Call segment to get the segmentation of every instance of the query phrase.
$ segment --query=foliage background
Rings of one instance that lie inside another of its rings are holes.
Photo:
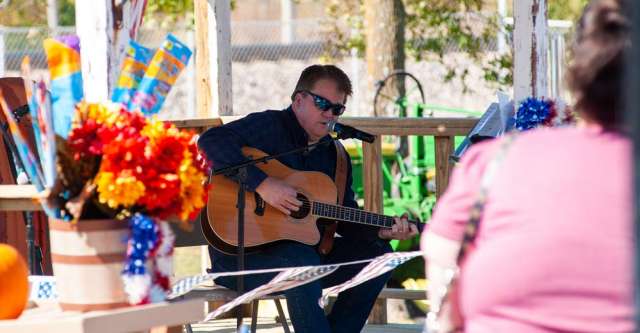
[[[0,9],[0,25],[7,26],[42,26],[47,25],[46,10],[47,0],[10,0],[8,6]],[[547,0],[549,19],[576,20],[588,0]],[[148,7],[148,15],[154,14],[181,16],[193,11],[193,0],[149,0]],[[76,24],[74,10],[75,0],[58,0],[59,25],[67,26]],[[481,4],[482,8],[495,11],[497,0],[452,0],[443,2],[454,7],[475,3]],[[312,0],[324,2],[329,10],[336,0]],[[444,1],[429,1],[405,0],[406,4],[423,2],[441,3]],[[511,1],[508,1],[508,9],[511,14]],[[345,12],[344,13],[352,16],[355,12]],[[243,0],[232,0],[232,9],[235,2]],[[344,0],[352,4],[353,0]]]
[[[447,81],[455,79],[461,80],[464,89],[469,88],[465,80],[469,74],[468,69],[452,64],[447,64],[444,51],[447,45],[457,45],[458,50],[482,66],[485,80],[502,88],[510,86],[512,82],[512,53],[487,55],[483,53],[483,46],[494,38],[499,28],[497,13],[497,0],[402,0],[406,15],[403,28],[406,33],[405,54],[416,61],[427,60],[435,60],[447,66],[444,77]],[[325,30],[326,42],[323,60],[328,62],[350,54],[352,49],[356,49],[361,56],[365,54],[366,42],[364,19],[364,0],[305,0],[324,3],[325,9],[325,24],[317,28]],[[193,10],[194,0],[149,0],[144,22],[145,26],[158,26],[168,28],[175,26],[193,26]],[[9,5],[0,9],[0,26],[47,26],[47,0],[9,0]],[[576,20],[588,0],[547,0],[549,19]],[[74,0],[57,0],[59,26],[75,25]],[[512,14],[512,0],[507,0],[508,15]],[[243,0],[231,0],[232,9]]]

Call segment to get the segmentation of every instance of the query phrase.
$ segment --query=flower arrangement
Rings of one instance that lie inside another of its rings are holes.
[[[121,103],[111,103],[91,104],[82,102],[77,105],[76,115],[67,141],[69,158],[74,163],[82,162],[91,165],[95,171],[82,178],[72,174],[67,175],[64,171],[69,170],[73,174],[72,168],[63,168],[63,182],[66,188],[84,186],[88,183],[91,190],[95,188],[97,204],[108,215],[123,218],[129,217],[136,213],[140,213],[162,219],[176,217],[182,221],[191,221],[205,204],[206,190],[204,185],[207,173],[207,164],[197,150],[196,137],[193,133],[178,130],[173,124],[163,122],[153,118],[145,118],[140,112],[127,110]],[[63,208],[63,214],[68,214]]]
[[[197,135],[177,128],[173,124],[158,120],[155,116],[174,82],[191,55],[191,51],[170,34],[155,54],[132,41],[127,51],[120,76],[110,101],[90,103],[83,100],[82,77],[80,71],[79,43],[76,37],[68,36],[45,40],[44,44],[51,74],[51,83],[48,89],[43,81],[25,86],[37,144],[37,152],[26,145],[25,133],[20,132],[0,92],[0,105],[5,113],[20,161],[31,182],[44,194],[42,206],[49,217],[80,224],[85,219],[117,219],[129,224],[130,234],[127,243],[127,257],[121,274],[130,304],[141,304],[163,300],[169,289],[174,236],[166,221],[179,221],[183,226],[194,219],[207,202],[208,188],[206,184],[209,168],[207,162],[196,148]],[[28,77],[28,61],[23,69],[23,76]]]

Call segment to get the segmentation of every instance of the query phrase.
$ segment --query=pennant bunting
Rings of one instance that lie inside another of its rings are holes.
[[[168,298],[171,299],[176,298],[189,292],[202,283],[216,279],[223,276],[232,276],[257,274],[281,272],[294,268],[292,267],[286,267],[282,268],[278,268],[254,270],[250,270],[231,272],[224,272],[207,274],[188,277],[182,279],[176,282],[172,285],[172,291]],[[371,262],[373,259],[362,260],[342,263],[334,264],[340,266],[353,265]]]
[[[339,265],[326,265],[322,266],[308,266],[293,268],[280,273],[268,283],[243,294],[230,302],[226,303],[209,314],[203,321],[208,321],[216,318],[216,317],[240,304],[247,303],[257,298],[267,295],[297,287],[319,279],[333,272],[339,268]]]
[[[323,296],[319,300],[319,306],[324,307],[329,297],[333,295],[336,295],[343,291],[363,283],[377,277],[394,269],[400,265],[418,256],[422,256],[422,252],[418,251],[414,251],[412,252],[393,252],[377,257],[366,266],[353,278],[341,284],[323,290]]]
[[[171,294],[166,298],[175,300],[187,293],[202,283],[224,276],[233,276],[280,272],[271,281],[239,296],[230,302],[226,303],[208,315],[202,322],[212,320],[240,304],[244,304],[261,297],[294,288],[322,278],[332,273],[342,266],[369,263],[360,273],[350,280],[342,284],[327,289],[323,292],[323,296],[319,301],[319,306],[323,307],[329,296],[334,295],[381,275],[418,256],[422,256],[422,252],[418,251],[411,252],[394,252],[370,259],[327,265],[279,268],[216,273],[183,278],[172,285]],[[32,276],[29,278],[31,285],[30,300],[53,300],[57,298],[55,277],[50,276],[46,277],[36,277]]]

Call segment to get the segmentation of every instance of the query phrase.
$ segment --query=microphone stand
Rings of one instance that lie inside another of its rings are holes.
[[[276,158],[308,150],[317,146],[327,144],[339,139],[339,137],[328,139],[320,140],[312,144],[273,155],[267,155],[260,158],[248,160],[239,164],[212,170],[210,176],[223,175],[235,180],[238,184],[237,203],[238,235],[237,258],[238,271],[243,271],[245,266],[244,259],[245,252],[244,245],[244,215],[245,203],[246,183],[248,175],[247,172],[247,167],[261,163],[265,163]],[[244,279],[242,275],[237,275],[237,293],[241,295],[244,291]],[[243,322],[242,311],[238,310],[236,314],[238,332]]]

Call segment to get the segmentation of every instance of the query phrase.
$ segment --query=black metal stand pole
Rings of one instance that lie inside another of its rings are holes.
[[[245,184],[247,176],[247,172],[246,167],[244,167],[240,169],[239,168],[237,176],[239,185],[238,190],[237,202],[238,218],[238,242],[237,261],[238,271],[244,270],[244,219],[245,197]],[[244,291],[244,279],[243,275],[237,275],[237,292],[240,296]],[[243,313],[242,308],[238,308],[236,313],[237,325],[237,330],[240,331],[243,320]]]
[[[29,270],[31,275],[37,275],[37,263],[35,247],[35,238],[33,222],[33,215],[29,212],[25,212],[24,215],[25,219],[27,239],[26,240],[28,252],[28,264]]]

